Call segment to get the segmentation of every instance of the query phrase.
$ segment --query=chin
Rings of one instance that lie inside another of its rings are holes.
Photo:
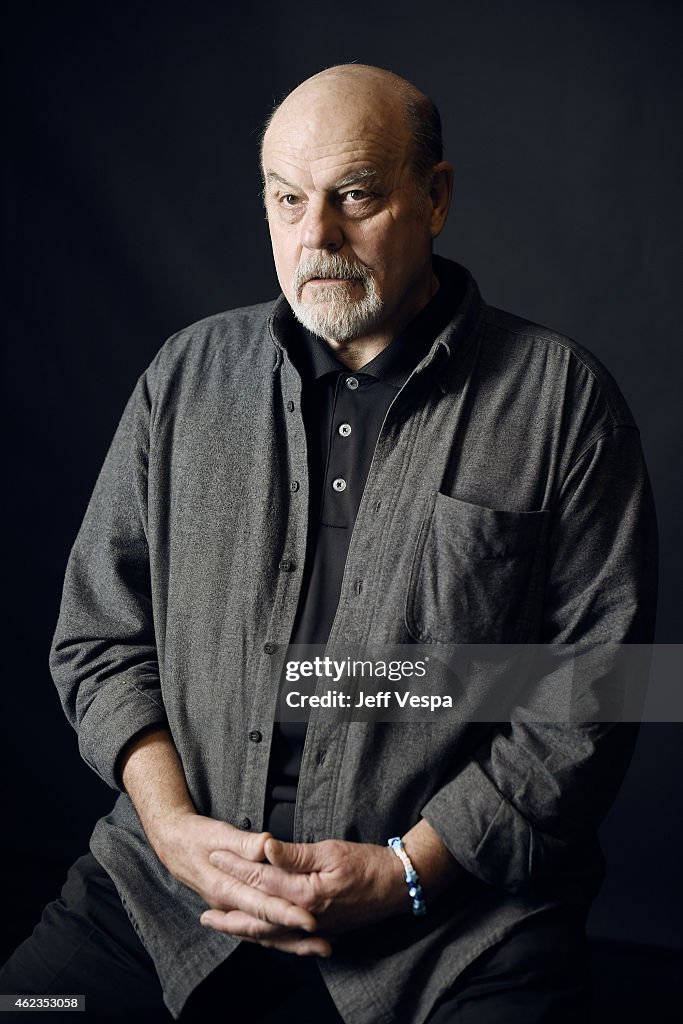
[[[322,338],[339,342],[347,342],[359,337],[378,325],[383,313],[383,305],[379,297],[366,295],[363,299],[351,301],[339,301],[339,291],[335,299],[310,303],[297,302],[291,304],[296,319],[311,332]],[[348,289],[344,293],[348,297]]]

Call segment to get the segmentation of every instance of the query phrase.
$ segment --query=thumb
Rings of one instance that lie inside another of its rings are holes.
[[[321,869],[319,854],[316,849],[317,844],[290,843],[275,839],[269,838],[265,844],[264,850],[267,860],[273,865],[290,872],[305,873]]]

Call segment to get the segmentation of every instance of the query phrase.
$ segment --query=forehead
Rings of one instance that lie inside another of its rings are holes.
[[[358,168],[372,168],[382,175],[398,175],[409,162],[412,154],[412,138],[407,123],[404,104],[395,96],[372,96],[365,90],[327,89],[289,96],[274,116],[262,142],[264,172],[274,172],[284,178],[289,174],[311,176],[315,183],[342,176]]]

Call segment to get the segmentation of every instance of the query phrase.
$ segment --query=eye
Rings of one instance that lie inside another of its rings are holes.
[[[300,200],[298,196],[291,194],[287,194],[282,196],[280,200],[284,206],[289,207],[295,206]]]
[[[348,200],[354,203],[362,201],[371,198],[371,194],[363,190],[354,189],[347,192],[343,193],[343,199]]]

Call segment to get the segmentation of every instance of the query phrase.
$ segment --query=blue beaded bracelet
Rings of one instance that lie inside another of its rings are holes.
[[[396,837],[388,839],[388,845],[400,859],[404,868],[405,874],[405,880],[409,887],[408,891],[412,904],[412,911],[415,916],[420,916],[425,915],[427,911],[422,889],[419,883],[419,877],[405,849],[404,843],[400,837]]]

